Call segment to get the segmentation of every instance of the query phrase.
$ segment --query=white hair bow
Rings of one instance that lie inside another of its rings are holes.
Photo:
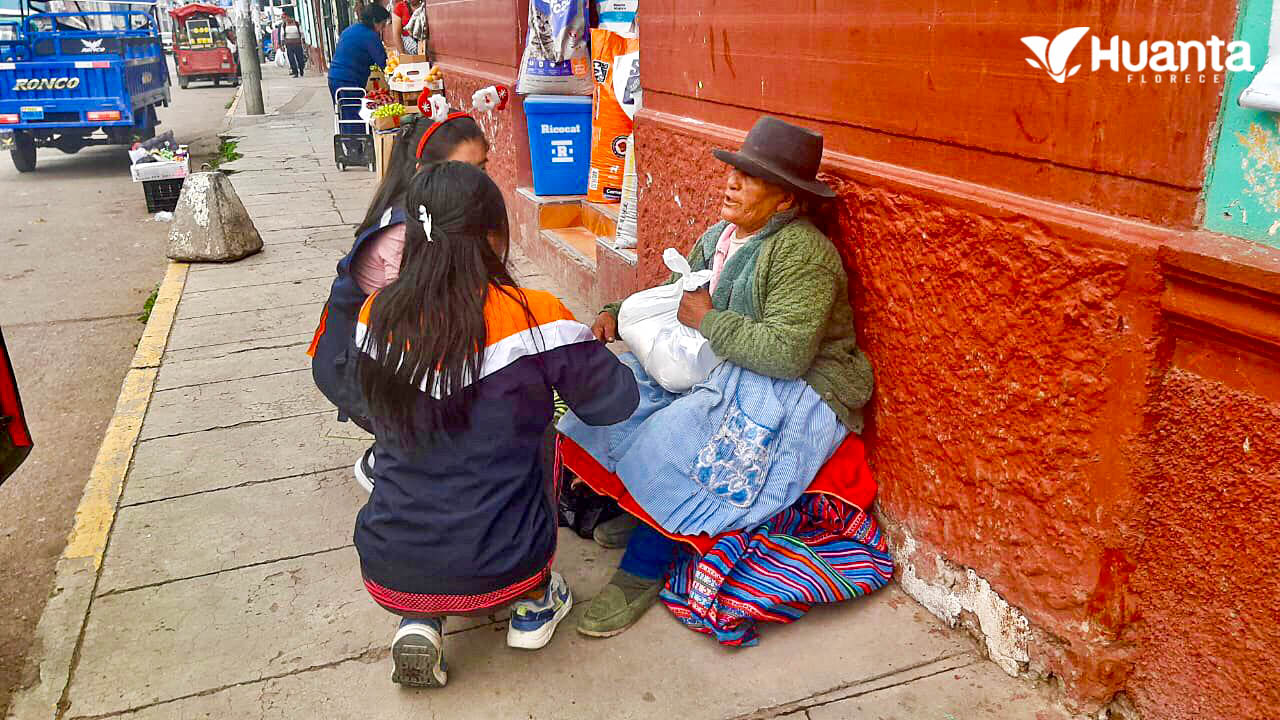
[[[432,219],[425,206],[426,205],[419,205],[419,219],[423,226],[427,241],[429,242],[433,242],[431,235],[432,223]]]

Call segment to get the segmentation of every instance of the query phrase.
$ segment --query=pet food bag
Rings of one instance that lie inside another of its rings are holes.
[[[529,28],[517,83],[517,92],[521,94],[591,95],[593,85],[589,70],[590,56],[586,29],[587,17],[587,0],[531,0],[529,4]]]
[[[666,266],[679,275],[676,282],[635,293],[623,302],[619,315],[619,333],[650,376],[664,388],[673,393],[683,393],[706,379],[721,361],[711,349],[708,341],[699,331],[681,324],[677,318],[679,306],[684,292],[695,290],[711,281],[711,270],[692,272],[687,260],[674,248],[667,248],[662,255]]]
[[[588,201],[604,203],[619,202],[621,198],[626,154],[630,143],[634,117],[640,102],[639,62],[639,39],[606,30],[593,29],[591,33],[592,43],[592,68],[595,85],[593,108],[592,139],[588,188]]]
[[[622,249],[636,248],[638,241],[638,213],[639,197],[638,176],[636,171],[634,137],[628,143],[624,167],[622,194],[618,212],[615,240],[615,247]]]
[[[637,32],[636,19],[638,0],[597,0],[598,20],[598,27],[604,29],[622,33],[633,33]]]

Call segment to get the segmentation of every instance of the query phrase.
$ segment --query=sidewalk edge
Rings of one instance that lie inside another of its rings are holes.
[[[237,87],[236,92],[229,107],[221,120],[218,133],[220,136],[228,132],[232,127],[235,114],[237,111],[244,92],[244,83],[242,82]]]
[[[156,296],[150,316],[121,387],[114,413],[106,430],[75,515],[74,525],[56,568],[51,595],[39,621],[28,657],[39,658],[37,682],[14,693],[7,716],[11,720],[60,717],[65,711],[67,693],[104,555],[134,448],[153,394],[155,381],[189,271],[187,263],[170,263]]]

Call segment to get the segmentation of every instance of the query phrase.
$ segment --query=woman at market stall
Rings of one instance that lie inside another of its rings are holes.
[[[394,6],[391,24],[392,35],[396,38],[399,51],[404,54],[415,55],[421,54],[426,56],[426,24],[425,11],[423,7],[425,0],[398,0]],[[415,13],[420,11],[424,12],[419,22],[420,28],[411,22]]]
[[[863,429],[861,410],[871,396],[874,375],[868,359],[857,345],[844,267],[835,246],[806,216],[807,208],[835,193],[817,178],[824,143],[821,134],[766,116],[756,123],[739,152],[715,150],[715,156],[729,165],[718,222],[703,234],[687,257],[693,271],[712,270],[711,286],[683,294],[678,320],[700,331],[723,362],[707,380],[681,396],[659,387],[632,354],[622,356],[640,383],[642,402],[633,417],[611,428],[591,428],[567,414],[558,429],[621,480],[627,491],[663,532],[641,524],[632,532],[618,570],[579,621],[578,629],[587,636],[610,637],[630,627],[656,600],[673,557],[675,543],[663,534],[714,536],[722,532],[754,528],[794,504],[849,433]],[[619,304],[612,304],[596,319],[592,331],[602,342],[617,340]]]
[[[365,417],[367,411],[355,377],[353,336],[358,310],[370,294],[387,286],[399,276],[405,241],[407,216],[404,199],[413,177],[420,167],[451,160],[470,163],[484,170],[487,164],[488,143],[479,125],[468,115],[452,111],[443,122],[435,123],[417,113],[403,116],[403,125],[393,145],[388,169],[376,191],[363,220],[355,231],[356,239],[350,251],[338,264],[336,277],[309,352],[313,359],[313,377],[319,389],[339,409],[340,417],[347,417],[366,430],[371,429]],[[375,454],[371,446],[355,463],[356,481],[369,492],[372,488],[371,462]]]
[[[369,297],[360,310],[356,334],[360,383],[368,404],[378,457],[374,492],[357,517],[354,537],[366,589],[380,606],[403,618],[392,640],[393,681],[408,686],[441,687],[447,682],[443,643],[443,618],[448,615],[483,615],[512,604],[506,644],[531,651],[545,646],[573,603],[565,578],[550,569],[556,547],[557,517],[539,460],[544,436],[554,417],[553,390],[586,422],[610,424],[631,415],[639,401],[633,374],[550,293],[518,287],[508,267],[508,215],[500,188],[480,169],[468,163],[450,162],[424,167],[413,179],[405,199],[410,209],[399,279]]]
[[[390,13],[381,5],[371,4],[361,12],[360,21],[348,27],[340,36],[332,57],[328,74],[328,82],[331,98],[336,100],[336,93],[339,88],[350,87],[364,89],[369,78],[371,66],[384,67],[388,58],[380,36],[389,23]],[[342,118],[348,120],[358,119],[357,108]]]

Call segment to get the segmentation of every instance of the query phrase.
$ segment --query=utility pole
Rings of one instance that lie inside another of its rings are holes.
[[[235,0],[235,7],[237,11],[237,46],[242,76],[242,99],[245,103],[246,115],[261,115],[265,113],[261,82],[261,67],[259,59],[260,46],[257,37],[250,0]]]

